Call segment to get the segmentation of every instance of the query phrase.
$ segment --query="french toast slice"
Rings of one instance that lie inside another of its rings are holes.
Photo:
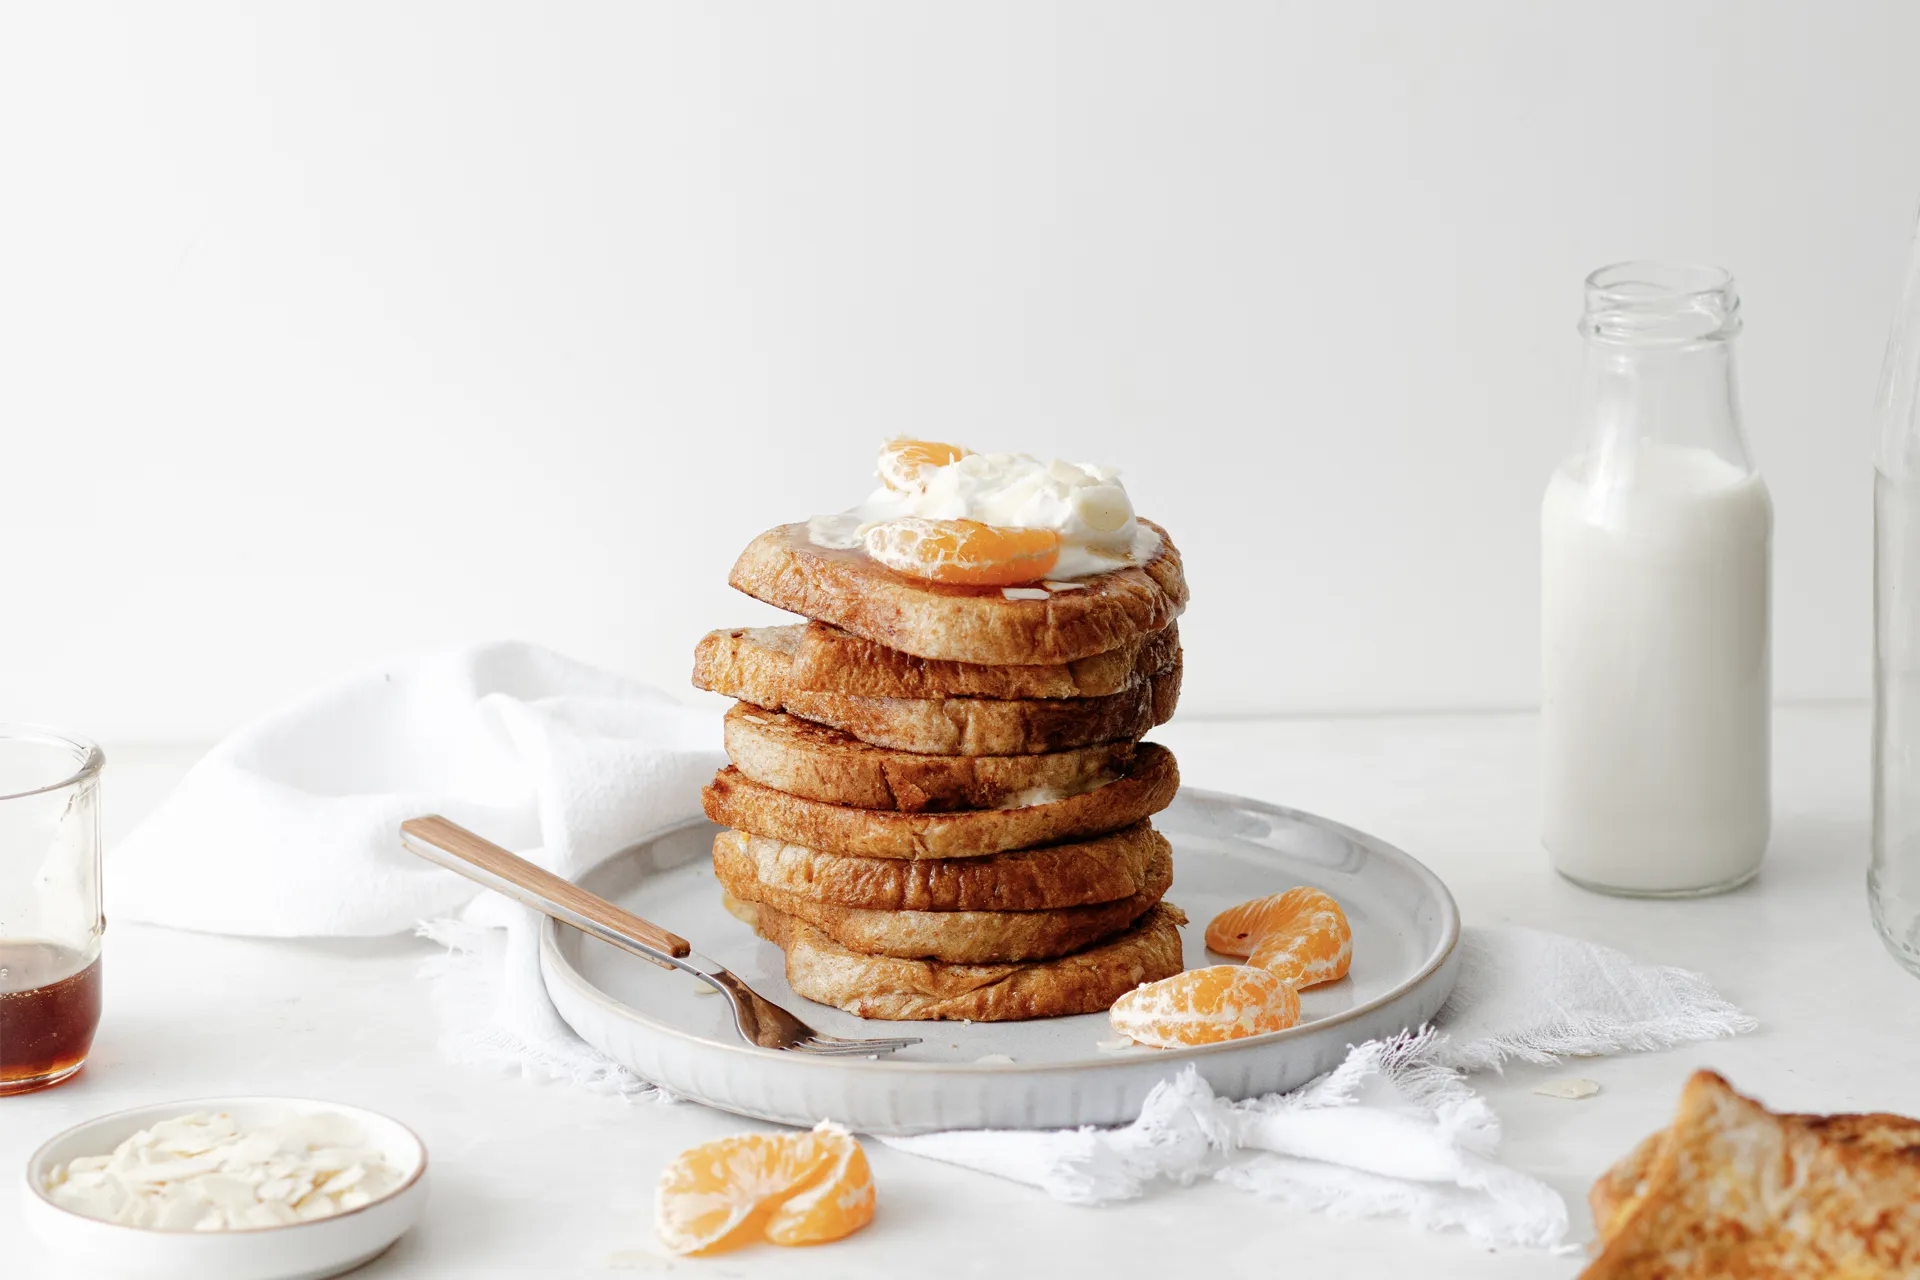
[[[1044,753],[1137,738],[1171,718],[1179,702],[1182,668],[1177,653],[1173,664],[1160,673],[1127,686],[1119,693],[1090,698],[1001,700],[976,698],[898,699],[794,689],[782,682],[757,678],[761,673],[741,665],[706,672],[714,678],[704,684],[696,669],[696,685],[772,711],[783,711],[842,730],[872,745],[908,753],[934,755],[1001,756]]]
[[[703,791],[703,807],[708,817],[720,825],[820,850],[866,857],[913,859],[970,858],[1089,838],[1127,828],[1168,806],[1180,783],[1173,753],[1154,743],[1139,744],[1120,777],[1094,790],[1047,803],[1018,808],[947,813],[908,813],[847,807],[792,795],[750,780],[736,768],[723,768]]]
[[[1161,539],[1160,549],[1147,563],[1075,580],[1068,589],[981,587],[930,582],[894,572],[860,551],[822,548],[811,543],[805,522],[777,527],[752,540],[728,576],[733,587],[779,608],[835,625],[854,635],[921,658],[987,665],[1065,664],[1108,652],[1170,625],[1188,603],[1188,592],[1178,551],[1159,527],[1149,525]],[[1045,598],[1025,598],[1035,590]]]
[[[764,883],[757,876],[754,860],[740,855],[732,843],[716,839],[713,854],[714,871],[723,889],[737,900],[766,906],[820,930],[844,948],[864,954],[971,964],[1018,962],[1052,958],[1078,951],[1127,929],[1162,898],[1172,882],[1172,859],[1162,850],[1150,861],[1145,883],[1136,895],[1112,902],[1033,911],[896,911],[842,906]]]
[[[1895,1115],[1828,1116],[1774,1115],[1711,1072],[1699,1071],[1689,1078],[1672,1128],[1640,1145],[1596,1187],[1596,1222],[1603,1227],[1598,1258],[1582,1273],[1586,1280],[1687,1280],[1710,1277],[1843,1276],[1861,1279],[1920,1275],[1920,1123]]]
[[[871,1019],[1009,1021],[1100,1012],[1138,985],[1172,976],[1183,969],[1180,927],[1187,919],[1177,906],[1161,901],[1125,932],[1089,949],[1050,960],[1019,964],[956,964],[860,954],[838,944],[821,931],[771,908],[751,903],[730,903],[728,908],[785,951],[786,979],[796,995]]]
[[[1098,697],[1119,693],[1135,682],[1168,669],[1180,651],[1177,625],[1140,636],[1118,648],[1065,664],[991,666],[920,658],[817,622],[770,627],[717,630],[702,638],[697,647],[693,683],[701,688],[745,687],[780,691],[770,695],[780,699],[788,689],[890,698],[927,699],[962,697],[1009,699]]]
[[[825,903],[887,911],[1035,911],[1116,901],[1137,895],[1147,886],[1149,869],[1157,857],[1171,857],[1169,842],[1144,821],[1108,835],[1084,841],[968,859],[923,859],[873,858],[834,854],[730,829],[715,836],[716,858],[722,843],[729,845],[728,856],[750,860],[755,877],[763,884]]]
[[[996,756],[918,754],[871,745],[844,731],[748,703],[737,703],[723,721],[726,754],[747,778],[790,794],[850,807],[918,812],[1010,808],[1083,793],[1117,777],[1134,755],[1132,740],[1040,754]]]

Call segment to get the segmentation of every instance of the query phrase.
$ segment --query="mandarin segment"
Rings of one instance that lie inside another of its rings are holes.
[[[1056,530],[1000,527],[969,520],[937,520],[909,517],[875,524],[864,535],[864,547],[873,558],[896,572],[937,582],[985,586],[1014,586],[1044,579],[1058,561],[1061,539]]]
[[[827,1149],[832,1162],[816,1179],[777,1208],[766,1224],[766,1236],[775,1244],[793,1246],[835,1241],[867,1225],[873,1219],[876,1195],[870,1169],[863,1149],[844,1128],[824,1123],[811,1133],[798,1136],[800,1140],[818,1143]]]
[[[1352,952],[1352,931],[1343,910],[1332,897],[1317,889],[1304,886],[1239,904],[1217,915],[1205,930],[1206,947],[1221,954],[1247,957],[1251,966],[1266,969],[1293,985],[1302,988],[1338,980],[1349,971]]]
[[[1287,1029],[1298,1022],[1300,1011],[1299,993],[1275,974],[1246,965],[1221,965],[1186,971],[1133,989],[1113,1004],[1109,1016],[1113,1029],[1141,1044],[1163,1048],[1214,1043]]]
[[[845,1129],[825,1122],[807,1134],[748,1134],[703,1144],[682,1153],[662,1174],[656,1193],[656,1229],[662,1244],[677,1255],[731,1248],[762,1235],[780,1245],[816,1244],[845,1236],[872,1221],[875,1194],[864,1151]]]
[[[971,451],[962,446],[937,442],[897,439],[883,443],[876,468],[884,485],[900,493],[924,487],[930,472],[970,455]]]

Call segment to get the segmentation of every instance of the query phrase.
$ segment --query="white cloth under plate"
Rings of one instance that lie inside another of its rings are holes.
[[[663,693],[526,644],[499,643],[397,661],[334,684],[237,732],[212,750],[110,860],[109,917],[253,936],[371,936],[417,929],[450,948],[431,965],[450,1058],[621,1093],[645,1093],[649,1085],[584,1045],[557,1016],[540,981],[533,914],[403,850],[396,833],[404,818],[438,812],[569,877],[698,813],[698,791],[720,761],[718,716],[684,707]],[[1697,975],[1640,964],[1614,950],[1531,929],[1467,929],[1457,990],[1429,1033],[1356,1047],[1343,1067],[1294,1093],[1231,1104],[1215,1097],[1194,1072],[1171,1069],[1134,1124],[1110,1130],[938,1134],[887,1140],[899,1149],[1032,1184],[1067,1202],[1104,1203],[1137,1195],[1156,1180],[1218,1179],[1298,1206],[1351,1216],[1399,1214],[1428,1229],[1459,1228],[1492,1244],[1555,1246],[1567,1231],[1567,1207],[1549,1186],[1497,1162],[1499,1120],[1461,1075],[1517,1056],[1530,1061],[1654,1048],[1741,1032],[1753,1025]]]
[[[1217,1098],[1192,1069],[1169,1076],[1148,1099],[1137,1122],[1117,1129],[1043,1132],[953,1132],[884,1140],[895,1148],[1033,1185],[1067,1202],[1101,1204],[1140,1196],[1156,1179],[1188,1184],[1207,1176],[1287,1204],[1346,1217],[1402,1216],[1426,1230],[1456,1228],[1492,1245],[1554,1247],[1565,1242],[1569,1211],[1549,1185],[1498,1162],[1499,1119],[1463,1074],[1517,1058],[1534,1062],[1656,1048],[1738,1034],[1756,1025],[1693,973],[1638,963],[1615,949],[1521,927],[1466,928],[1456,988],[1433,1027],[1420,1034],[1356,1046],[1340,1068],[1294,1092],[1235,1103]]]

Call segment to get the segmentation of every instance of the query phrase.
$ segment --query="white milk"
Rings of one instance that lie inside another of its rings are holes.
[[[1642,441],[1623,453],[1579,455],[1561,467],[1547,487],[1542,509],[1542,620],[1544,841],[1557,869],[1577,881],[1628,892],[1675,893],[1729,886],[1756,872],[1769,837],[1770,561],[1772,506],[1764,481],[1703,449]]]

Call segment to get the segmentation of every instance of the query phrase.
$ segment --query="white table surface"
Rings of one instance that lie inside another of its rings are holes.
[[[432,1003],[415,972],[433,949],[418,940],[265,942],[124,926],[108,932],[106,1018],[88,1069],[67,1086],[0,1102],[0,1164],[16,1182],[30,1150],[56,1130],[96,1114],[151,1102],[233,1093],[312,1095],[377,1108],[409,1122],[428,1142],[437,1183],[423,1224],[357,1277],[581,1277],[615,1275],[959,1276],[1176,1274],[1203,1256],[1218,1274],[1572,1276],[1580,1260],[1524,1251],[1495,1253],[1456,1236],[1422,1234],[1396,1222],[1354,1223],[1286,1211],[1218,1185],[1167,1189],[1107,1210],[1064,1206],[1024,1187],[868,1146],[880,1196],[871,1228],[836,1246],[795,1251],[758,1246],[712,1259],[672,1260],[652,1243],[651,1186],[664,1163],[686,1146],[754,1126],[697,1106],[625,1101],[442,1064]],[[1645,903],[1591,895],[1552,875],[1536,842],[1535,722],[1522,716],[1179,722],[1155,734],[1176,751],[1188,782],[1294,805],[1359,826],[1409,849],[1448,881],[1469,923],[1518,922],[1581,935],[1650,959],[1702,971],[1763,1024],[1745,1038],[1480,1079],[1506,1124],[1505,1159],[1553,1183],[1571,1202],[1577,1240],[1590,1235],[1586,1186],[1638,1137],[1664,1123],[1687,1072],[1710,1065],[1775,1107],[1798,1110],[1920,1109],[1920,982],[1894,965],[1872,932],[1864,900],[1868,737],[1864,707],[1785,708],[1776,715],[1774,844],[1760,880],[1720,899]],[[106,785],[109,843],[150,807],[197,754],[187,749],[110,749]],[[78,1279],[23,1240],[14,1184],[0,1194],[0,1272],[10,1280]],[[1593,1099],[1560,1102],[1529,1091],[1554,1074],[1579,1074],[1604,1086]]]

